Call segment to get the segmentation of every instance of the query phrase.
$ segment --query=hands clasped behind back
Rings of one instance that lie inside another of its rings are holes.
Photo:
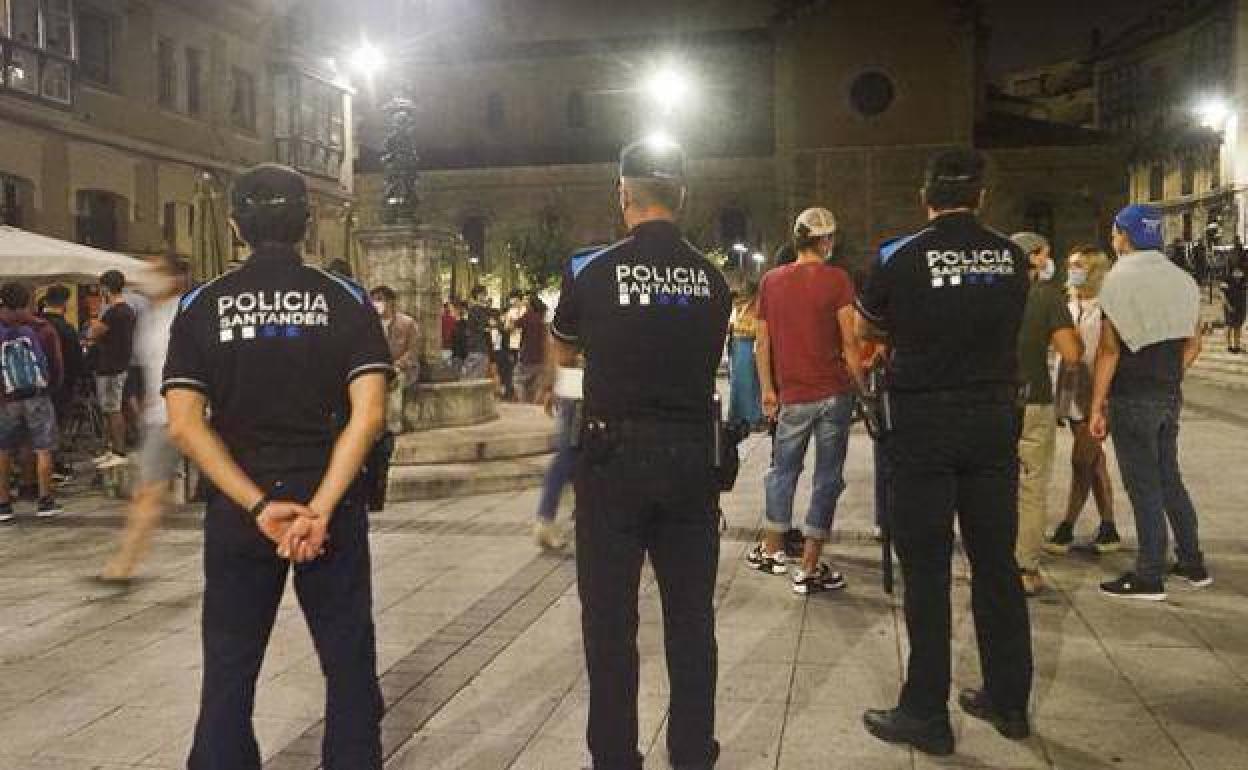
[[[257,529],[275,544],[278,557],[296,563],[306,563],[323,555],[328,538],[328,517],[321,515],[305,505],[290,501],[273,501],[268,504],[256,519]]]

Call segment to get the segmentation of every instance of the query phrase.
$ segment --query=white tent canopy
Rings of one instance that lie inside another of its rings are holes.
[[[111,269],[121,270],[129,278],[137,278],[146,268],[146,262],[122,254],[106,251],[37,234],[10,226],[0,226],[0,280],[22,280],[29,281],[62,280],[80,282],[94,282],[104,272]]]

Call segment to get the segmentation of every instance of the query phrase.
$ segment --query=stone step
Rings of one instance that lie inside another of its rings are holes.
[[[479,462],[429,465],[415,465],[391,467],[387,500],[393,503],[452,498],[533,488],[540,485],[550,461],[548,454],[517,459],[493,460]]]
[[[1192,368],[1192,371],[1202,371],[1214,373],[1239,374],[1248,375],[1248,362],[1238,362],[1231,360],[1206,360],[1202,359],[1198,359]]]
[[[551,453],[556,447],[555,421],[534,406],[509,404],[499,404],[499,419],[480,425],[413,432],[399,436],[391,466],[409,466],[459,464],[523,458]]]

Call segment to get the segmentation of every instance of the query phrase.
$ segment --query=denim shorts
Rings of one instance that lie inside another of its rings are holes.
[[[10,452],[16,450],[28,436],[31,446],[38,451],[51,451],[57,448],[57,422],[54,408],[49,397],[44,394],[25,399],[7,402],[0,405],[0,451]]]
[[[113,375],[97,375],[95,379],[97,399],[102,412],[106,414],[115,414],[121,412],[124,399],[127,371]]]

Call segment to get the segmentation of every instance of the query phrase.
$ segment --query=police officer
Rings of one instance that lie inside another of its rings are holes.
[[[721,273],[685,240],[674,221],[685,198],[685,153],[675,144],[652,141],[626,146],[620,158],[619,202],[630,233],[625,239],[575,264],[566,279],[552,328],[560,363],[572,366],[578,349],[585,353],[584,425],[575,482],[577,566],[584,642],[590,685],[588,740],[594,770],[639,770],[637,701],[638,685],[638,589],[643,558],[649,557],[660,589],[671,694],[668,748],[673,766],[682,770],[712,768],[720,750],[713,737],[717,660],[712,601],[718,562],[718,490],[714,467],[712,409],[716,371],[724,344],[730,310],[730,292]]]
[[[347,280],[304,264],[297,247],[304,237],[309,214],[306,186],[302,176],[283,166],[261,165],[239,177],[232,193],[232,226],[253,251],[244,266],[183,296],[174,321],[162,386],[168,405],[171,437],[215,485],[205,517],[202,696],[189,765],[190,770],[259,770],[261,763],[251,721],[257,676],[292,561],[297,594],[327,679],[328,701],[323,749],[326,770],[371,770],[382,768],[379,730],[382,702],[377,680],[364,488],[358,479],[367,453],[384,428],[385,392],[393,369],[380,322],[363,289]]]
[[[975,216],[984,196],[982,157],[970,150],[950,150],[935,157],[928,167],[923,197],[931,221],[925,230],[884,247],[857,301],[863,337],[885,336],[891,345],[892,430],[883,441],[893,468],[891,523],[905,583],[905,617],[912,651],[898,708],[865,712],[866,729],[881,740],[909,744],[924,752],[945,756],[955,750],[947,704],[950,686],[950,576],[955,511],[972,574],[972,604],[985,688],[961,692],[959,703],[965,712],[992,723],[1006,737],[1020,741],[1030,733],[1026,713],[1032,676],[1029,619],[1014,551],[1017,528],[1019,402],[1017,343],[1028,290],[1027,258],[1010,240],[981,226]]]

